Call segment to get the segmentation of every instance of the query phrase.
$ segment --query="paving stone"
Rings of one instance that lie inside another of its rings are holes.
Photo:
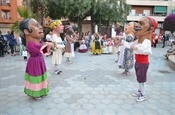
[[[93,99],[94,97],[94,95],[90,94],[84,95],[84,98],[87,99]]]
[[[88,115],[88,114],[87,110],[83,109],[79,109],[75,111],[74,114],[77,115]]]
[[[68,98],[69,99],[65,99],[64,102],[68,104],[76,103],[78,101],[76,99]]]
[[[72,103],[74,104],[70,104],[70,109],[77,110],[77,109],[81,109],[82,107],[82,105],[78,103]]]
[[[73,93],[72,98],[79,99],[83,97],[83,95],[79,93],[75,94],[74,95]]]

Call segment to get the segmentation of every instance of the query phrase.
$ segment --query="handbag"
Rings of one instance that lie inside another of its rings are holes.
[[[22,56],[27,57],[27,51],[23,51],[22,54]]]

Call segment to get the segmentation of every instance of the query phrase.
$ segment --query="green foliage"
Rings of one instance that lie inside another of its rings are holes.
[[[126,4],[126,0],[50,0],[50,2],[48,2],[47,9],[48,7],[48,12],[49,16],[53,19],[59,19],[62,17],[68,18],[70,21],[78,23],[79,28],[81,28],[80,25],[81,25],[80,22],[82,22],[86,17],[91,16],[91,22],[99,25],[103,24],[104,25],[108,25],[111,23],[121,22],[125,22],[127,19],[127,15],[128,15],[130,10],[130,6]]]
[[[91,8],[91,0],[51,0],[48,4],[48,10],[49,16],[53,19],[60,19],[61,17],[70,18],[68,19],[74,22],[78,22],[78,19],[84,19],[89,15],[89,11]]]
[[[18,11],[19,15],[25,19],[31,17],[32,17],[32,13],[28,7],[20,7],[22,8],[17,8],[17,13]]]
[[[97,11],[94,15],[94,17],[98,17],[96,19],[96,23],[100,22],[99,21],[100,18],[102,22],[102,24],[104,24],[105,25],[110,22],[125,22],[127,18],[126,16],[128,15],[130,10],[130,6],[126,4],[126,1],[124,0],[107,0],[103,1],[99,1],[101,2],[96,5]]]
[[[20,32],[19,26],[17,25],[19,25],[19,21],[17,21],[11,26],[11,30],[18,33],[19,32]]]
[[[44,14],[47,14],[47,5],[49,2],[49,0],[31,0],[31,9],[34,14],[36,14],[40,11],[44,12]]]
[[[17,11],[21,17],[25,19],[28,18],[32,18],[33,17],[32,13],[29,8],[25,7],[19,7],[21,8],[17,8]],[[17,21],[11,26],[11,30],[12,30],[16,32],[20,32],[19,25],[19,21]]]

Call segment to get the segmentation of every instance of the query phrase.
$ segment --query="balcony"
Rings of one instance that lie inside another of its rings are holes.
[[[5,24],[11,24],[15,22],[14,19],[13,19],[9,17],[10,18],[1,17],[0,19],[0,23]]]
[[[126,0],[126,3],[130,5],[134,5],[143,6],[169,6],[169,1],[159,0]]]
[[[127,18],[128,21],[137,21],[143,17],[144,17],[144,14],[140,14],[136,15],[128,15]],[[159,22],[163,22],[166,17],[166,15],[162,15],[154,14],[149,17],[151,17],[158,21]]]

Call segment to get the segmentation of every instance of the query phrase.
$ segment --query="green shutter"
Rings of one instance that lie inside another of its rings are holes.
[[[175,9],[173,9],[172,12],[172,14],[175,14]]]
[[[165,6],[155,6],[154,9],[154,13],[167,13],[167,7]]]

